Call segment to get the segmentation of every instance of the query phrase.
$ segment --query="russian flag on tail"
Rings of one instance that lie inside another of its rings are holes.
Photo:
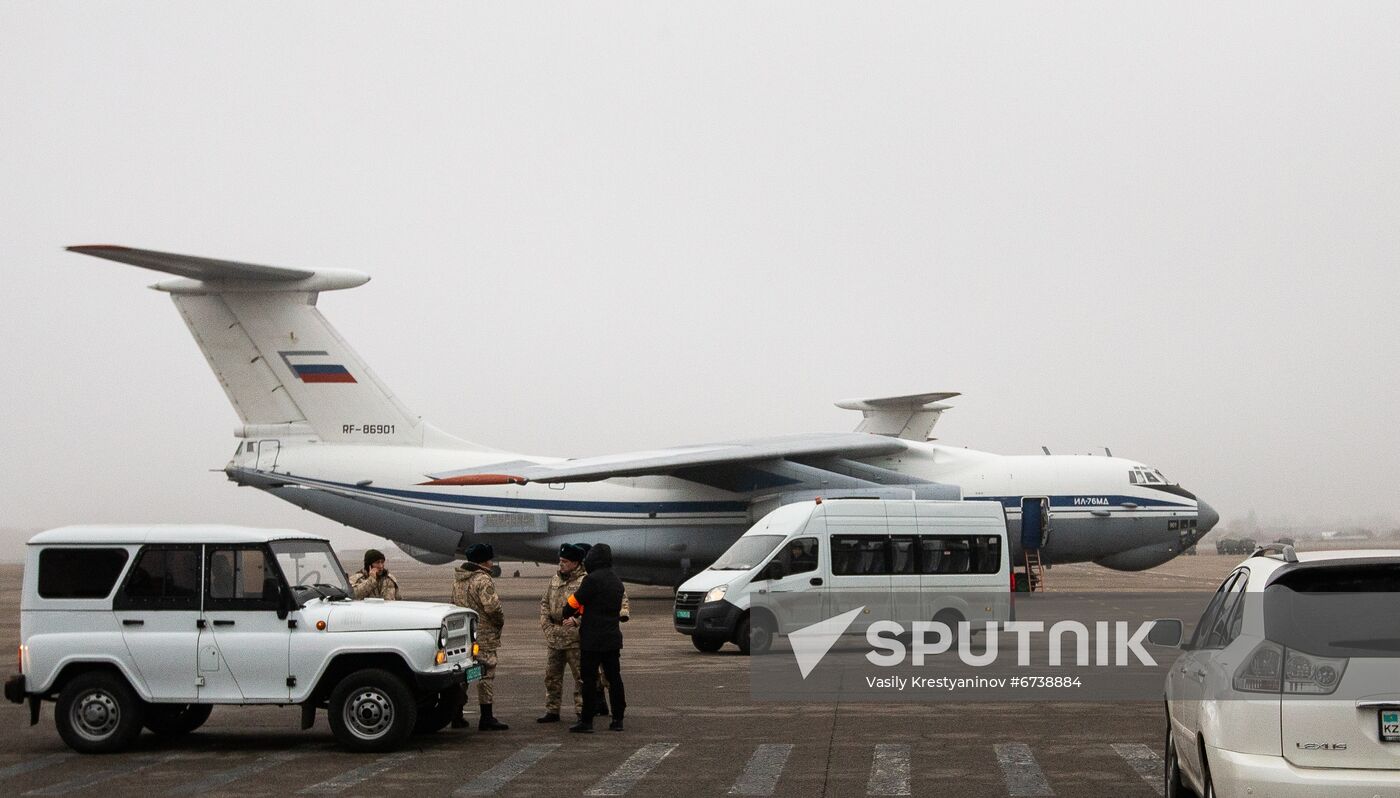
[[[301,351],[282,351],[278,353],[294,376],[305,383],[356,383],[357,381],[344,365],[324,361],[330,356],[328,352],[319,350],[315,351],[303,350]]]

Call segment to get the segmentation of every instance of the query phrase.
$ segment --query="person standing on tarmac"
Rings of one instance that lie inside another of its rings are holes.
[[[479,649],[476,659],[483,667],[482,679],[477,684],[480,713],[479,729],[483,731],[507,730],[508,726],[495,718],[493,713],[494,681],[501,630],[504,624],[503,610],[491,575],[495,551],[489,544],[477,543],[469,547],[466,553],[467,561],[456,568],[452,600],[454,604],[475,610],[478,615],[477,642]],[[466,726],[464,717],[460,716],[453,726],[459,728]],[[465,692],[462,700],[465,705]]]
[[[350,582],[354,599],[379,598],[389,601],[399,600],[399,588],[395,578],[390,575],[385,566],[385,554],[375,549],[368,549],[364,556],[364,569],[351,575]]]
[[[598,671],[600,666],[606,676],[612,696],[612,721],[608,729],[623,732],[623,718],[626,706],[624,687],[620,671],[620,654],[623,644],[619,621],[624,589],[621,581],[611,568],[611,551],[609,545],[599,543],[590,548],[583,563],[587,573],[578,588],[567,600],[564,612],[565,622],[579,628],[583,690],[583,706],[580,721],[570,728],[570,732],[593,733],[593,717],[600,712],[598,697]]]
[[[607,710],[610,691],[606,675],[602,673],[600,665],[598,682],[597,703],[599,715]],[[628,622],[630,618],[630,601],[624,583],[623,588],[622,602],[618,620],[621,624]],[[587,543],[577,543],[585,558],[593,544]]]
[[[575,714],[582,717],[582,686],[580,664],[579,634],[576,627],[564,624],[564,611],[568,597],[575,592],[585,574],[582,564],[585,552],[579,544],[563,544],[559,550],[559,570],[551,579],[540,601],[540,623],[547,645],[547,656],[545,680],[546,692],[546,712],[537,723],[559,722],[563,685],[564,670],[566,663],[573,678]]]

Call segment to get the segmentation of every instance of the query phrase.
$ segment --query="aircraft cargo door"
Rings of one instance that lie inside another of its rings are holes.
[[[1048,542],[1049,522],[1049,500],[1044,497],[1024,497],[1021,503],[1021,530],[1020,543],[1023,551],[1031,551],[1038,550]]]

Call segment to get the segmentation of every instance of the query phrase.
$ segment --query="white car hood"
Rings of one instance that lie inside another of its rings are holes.
[[[390,602],[377,599],[367,599],[348,602],[320,603],[307,606],[303,611],[318,616],[326,621],[328,632],[386,631],[414,629],[437,630],[446,616],[459,612],[468,612],[463,608],[449,604],[411,601],[396,601]]]
[[[679,592],[707,592],[716,586],[736,583],[742,578],[746,585],[749,571],[733,570],[711,570],[707,569],[691,577],[678,588]]]

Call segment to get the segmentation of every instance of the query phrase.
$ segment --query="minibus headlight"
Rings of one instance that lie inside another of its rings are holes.
[[[720,585],[709,590],[704,597],[704,603],[716,602],[723,599],[727,591],[727,585]]]

